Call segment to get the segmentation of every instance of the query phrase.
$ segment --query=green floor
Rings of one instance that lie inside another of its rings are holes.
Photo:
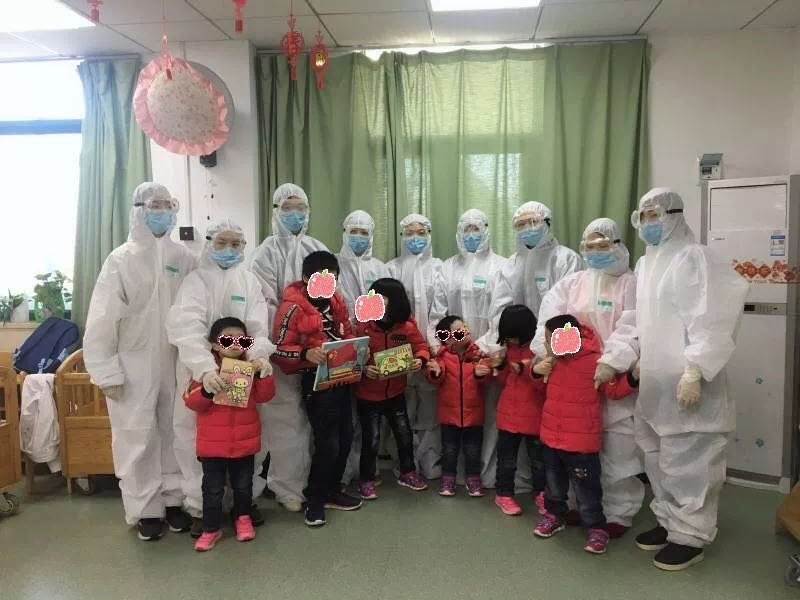
[[[50,494],[24,497],[21,514],[0,520],[0,600],[248,599],[423,599],[468,599],[571,600],[594,599],[681,600],[800,599],[800,588],[789,588],[782,582],[788,554],[800,551],[800,544],[790,537],[773,533],[775,510],[781,498],[778,494],[726,486],[723,496],[719,538],[701,564],[681,573],[663,573],[651,566],[652,555],[636,549],[631,536],[612,543],[607,556],[591,556],[582,550],[583,532],[572,528],[550,540],[535,539],[531,531],[534,521],[530,498],[525,498],[523,517],[505,517],[493,506],[491,495],[481,499],[439,497],[432,489],[418,494],[387,482],[379,489],[381,498],[352,513],[328,512],[328,526],[311,531],[303,525],[301,515],[287,513],[271,501],[260,500],[268,521],[251,544],[238,543],[228,531],[215,550],[204,555],[193,552],[188,534],[169,534],[157,543],[143,543],[124,525],[118,492],[108,490],[94,497],[67,496],[64,487]],[[641,530],[652,525],[646,508],[634,529]]]

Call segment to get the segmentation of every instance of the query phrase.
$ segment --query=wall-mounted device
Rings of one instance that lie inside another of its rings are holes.
[[[712,153],[710,154],[703,154],[699,159],[699,178],[701,181],[712,180],[722,180],[722,163],[723,153]]]
[[[195,241],[195,228],[192,226],[188,226],[186,227],[179,227],[179,239],[182,241]]]
[[[217,166],[217,152],[215,151],[210,154],[206,155],[199,156],[199,161],[201,165],[207,168],[211,168]]]

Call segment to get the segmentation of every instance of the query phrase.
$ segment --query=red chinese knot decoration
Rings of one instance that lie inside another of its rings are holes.
[[[246,4],[248,0],[233,0],[235,4],[235,33],[243,33],[243,22],[242,9]]]
[[[88,0],[88,3],[91,7],[90,18],[93,22],[98,23],[100,18],[100,14],[99,7],[103,4],[103,0]]]
[[[305,42],[302,34],[294,29],[296,20],[291,13],[288,22],[289,26],[289,30],[284,36],[281,44],[283,52],[288,58],[290,69],[291,80],[296,81],[297,77],[296,70],[298,57],[305,47]]]
[[[315,43],[310,50],[310,67],[314,70],[316,77],[316,84],[318,89],[324,89],[324,74],[329,65],[329,53],[322,36],[321,31],[317,31]]]

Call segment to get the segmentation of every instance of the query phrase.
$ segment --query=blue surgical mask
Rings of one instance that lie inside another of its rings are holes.
[[[224,269],[228,269],[240,263],[245,258],[242,252],[234,250],[230,248],[226,248],[222,250],[212,250],[210,253],[210,258],[221,267]]]
[[[467,251],[471,253],[475,253],[480,246],[483,240],[483,236],[478,233],[470,233],[464,235],[463,240],[464,245]]]
[[[527,247],[534,248],[540,243],[544,233],[544,226],[540,226],[540,227],[529,229],[519,232],[518,237],[519,241]]]
[[[146,223],[148,227],[155,236],[160,236],[166,233],[173,225],[174,215],[167,211],[153,211],[146,214]]]
[[[613,252],[601,252],[591,252],[586,254],[585,257],[586,261],[590,268],[597,269],[605,269],[615,264],[615,258]]]
[[[405,244],[410,253],[414,255],[420,255],[427,246],[428,242],[427,238],[420,236],[413,236],[405,239]]]
[[[358,256],[362,255],[368,248],[370,241],[369,236],[357,235],[352,235],[352,234],[348,236],[348,244],[352,251]]]
[[[656,246],[660,244],[663,233],[663,223],[650,223],[642,226],[640,230],[642,238],[650,245]]]
[[[293,234],[297,234],[301,231],[307,220],[307,213],[300,211],[283,212],[280,216],[281,221],[286,228]]]

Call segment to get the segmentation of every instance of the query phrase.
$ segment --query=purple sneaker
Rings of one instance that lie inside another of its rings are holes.
[[[421,491],[427,489],[428,486],[426,481],[414,470],[403,475],[397,480],[398,484],[416,491]]]
[[[440,487],[439,491],[439,495],[444,496],[454,496],[456,489],[456,480],[455,476],[451,475],[443,475],[441,479]]]
[[[590,529],[584,549],[588,552],[595,554],[602,554],[606,552],[609,540],[609,534],[606,530],[600,529]]]
[[[534,534],[539,537],[548,538],[565,529],[565,522],[561,519],[551,513],[546,513],[541,520],[535,529]]]
[[[373,500],[378,498],[374,481],[364,481],[359,484],[360,497],[365,500]]]
[[[484,496],[482,489],[482,484],[481,480],[479,476],[472,476],[466,478],[466,492],[468,496],[473,497],[480,497]]]

